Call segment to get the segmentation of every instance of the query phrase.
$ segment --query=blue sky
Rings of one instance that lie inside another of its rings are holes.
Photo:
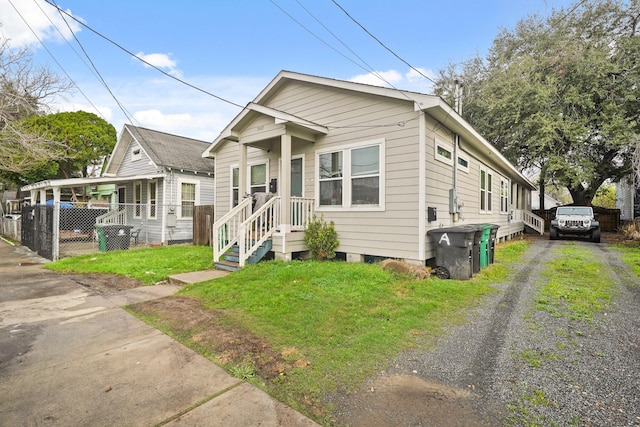
[[[449,63],[457,63],[477,55],[485,56],[500,28],[512,29],[518,20],[530,14],[549,15],[552,11],[573,4],[571,0],[460,0],[456,1],[408,0],[189,0],[182,2],[159,0],[55,0],[56,4],[92,29],[164,71],[208,92],[241,105],[248,104],[281,69],[334,78],[380,85],[387,85],[371,74],[372,70],[381,74],[396,88],[430,93],[430,83],[385,49],[347,16],[338,5],[393,51],[424,74],[432,77]],[[131,122],[136,125],[209,141],[213,139],[241,109],[166,77],[65,15],[66,23],[55,9],[43,0],[0,0],[0,35],[14,46],[29,46],[35,64],[46,66],[56,73],[69,76],[79,89],[51,102],[54,111],[84,110],[98,113],[120,131],[124,123]],[[105,88],[91,67],[91,61],[110,89]],[[70,27],[80,44],[71,37]]]

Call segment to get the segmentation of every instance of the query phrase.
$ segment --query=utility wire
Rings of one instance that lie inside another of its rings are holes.
[[[412,65],[397,54],[374,35],[368,30],[359,22],[348,13],[336,0],[332,0],[333,3],[348,17],[378,43],[397,58],[416,72],[436,85],[436,82],[432,79],[423,73],[418,69],[412,66]]]
[[[226,103],[243,109],[246,107],[244,106],[207,91],[175,76],[150,63],[111,39],[90,27],[61,8],[51,0],[44,0],[49,4],[57,9],[61,13],[66,15],[88,30],[125,52],[137,60],[158,71],[164,75],[189,87]]]
[[[61,8],[51,0],[44,0],[50,5],[56,8],[62,14],[66,15],[91,32],[110,43],[131,56],[166,76],[198,91],[224,102],[242,109],[246,109],[246,106],[244,106],[207,91],[170,74],[156,66],[139,57],[121,45],[104,35],[90,27]],[[408,120],[383,124],[377,125],[354,125],[340,126],[322,125],[331,128],[338,129],[345,128],[373,128],[399,126],[404,126],[409,122],[417,119],[418,115]],[[272,0],[270,0],[284,13],[319,40],[326,45],[359,67],[368,72],[370,71],[335,49],[305,27]],[[412,101],[405,92],[394,87],[394,89],[398,90],[407,98]],[[379,77],[388,84],[393,87],[394,86],[383,78]]]
[[[397,90],[410,101],[414,101],[407,94],[396,87],[386,79],[351,49],[320,21],[307,9],[298,1],[297,2],[300,6],[344,46],[366,65],[368,68],[358,63],[341,52],[312,31],[299,21],[296,19],[283,8],[274,0],[269,1],[302,28],[328,47],[346,59],[365,71],[374,75],[393,89]]]
[[[130,123],[134,123],[134,119],[130,115],[130,114],[115,95],[99,71],[89,55],[82,44],[76,36],[72,30],[64,15],[60,13],[61,18],[65,24],[72,35],[74,39],[82,51],[94,70],[100,81],[111,96]],[[59,12],[61,9],[56,6]]]
[[[33,34],[40,44],[47,52],[49,55],[62,71],[72,84],[82,95],[87,101],[96,111],[99,114],[106,120],[104,116],[98,109],[81,89],[58,60],[55,57],[35,31],[13,3],[12,0],[8,0],[10,4],[18,15]]]

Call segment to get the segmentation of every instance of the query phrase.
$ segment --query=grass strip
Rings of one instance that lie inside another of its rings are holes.
[[[92,273],[115,274],[139,280],[143,283],[149,285],[166,280],[170,275],[212,268],[213,264],[211,248],[204,246],[179,245],[156,248],[147,248],[101,252],[66,258],[45,265],[45,268],[66,273]]]

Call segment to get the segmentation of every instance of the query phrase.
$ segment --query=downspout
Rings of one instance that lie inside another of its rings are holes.
[[[457,192],[458,182],[458,153],[460,138],[457,132],[454,136],[453,159],[453,187],[450,196],[451,209],[450,210],[453,217],[453,222],[458,222],[459,218],[459,205]],[[457,78],[455,81],[455,95],[454,93],[455,100],[454,109],[460,116],[462,115],[460,83]]]
[[[426,177],[426,120],[424,111],[419,108],[419,106],[415,107],[419,109],[419,125],[418,167],[418,219],[419,223],[418,242],[418,257],[420,261],[426,261],[425,257],[426,249]]]

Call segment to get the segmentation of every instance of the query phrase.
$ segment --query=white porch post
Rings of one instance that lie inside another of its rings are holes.
[[[40,204],[45,205],[46,203],[46,189],[41,189],[39,192],[39,200]]]
[[[60,201],[61,191],[60,187],[53,187],[53,207],[54,211],[53,218],[52,255],[52,260],[55,261],[59,259],[59,240],[60,218]]]
[[[280,231],[283,233],[287,233],[291,231],[291,209],[290,205],[291,187],[291,134],[287,133],[281,136],[281,160],[282,164],[281,171],[281,184],[279,182],[281,202],[281,218]]]
[[[247,146],[240,141],[239,146],[240,151],[239,158],[238,183],[238,199],[238,203],[240,203],[245,195],[249,190],[247,183]]]

